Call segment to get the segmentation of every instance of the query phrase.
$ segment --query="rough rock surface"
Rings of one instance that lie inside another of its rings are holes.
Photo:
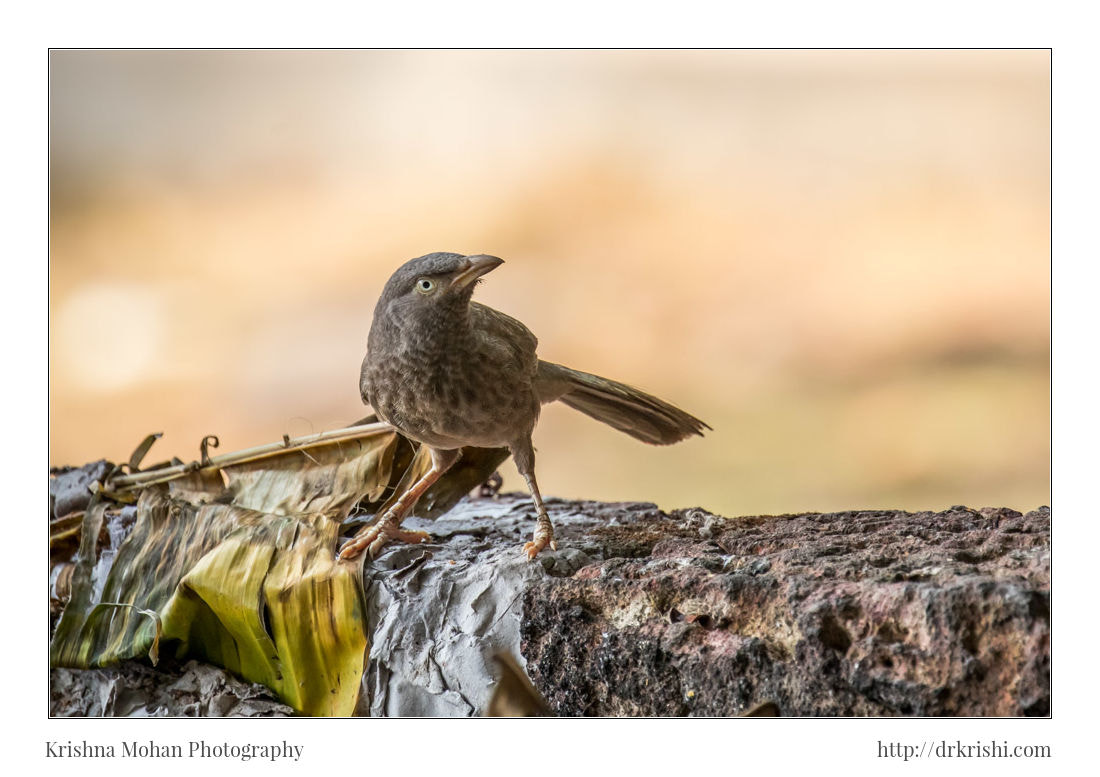
[[[429,531],[435,541],[421,545],[394,547],[364,566],[364,584],[368,605],[368,629],[372,632],[369,661],[360,702],[362,715],[478,715],[487,708],[494,684],[493,654],[504,651],[520,658],[524,605],[530,591],[547,582],[565,578],[598,559],[599,546],[584,540],[585,533],[594,526],[618,523],[624,516],[631,520],[639,506],[645,514],[660,515],[653,505],[598,504],[547,500],[560,538],[558,552],[545,552],[532,564],[520,550],[534,528],[534,513],[529,498],[511,495],[493,499],[468,499],[434,522],[411,517],[404,526]]]
[[[1022,514],[1004,509],[969,510],[961,507],[938,513],[859,512],[723,519],[697,509],[641,519],[627,526],[596,528],[590,536],[607,538],[603,558],[567,580],[545,581],[527,591],[522,629],[523,649],[532,679],[559,715],[732,715],[766,699],[776,703],[782,715],[1048,715],[1050,702],[1050,590],[1049,509]]]
[[[113,466],[106,461],[102,460],[78,468],[66,467],[51,469],[49,484],[50,513],[52,519],[60,518],[74,512],[85,509],[92,497],[89,485],[106,477]]]
[[[547,500],[560,546],[529,564],[519,550],[535,526],[531,502],[524,494],[466,500],[438,520],[409,519],[405,526],[431,532],[432,543],[392,547],[362,569],[372,642],[358,713],[376,715],[473,715],[485,712],[494,686],[493,653],[506,652],[516,657],[556,715],[738,715],[759,702],[772,701],[783,715],[1048,715],[1050,707],[1050,512],[956,507],[940,513],[880,511],[724,518],[697,508],[664,514],[651,504]],[[123,670],[53,671],[51,714],[286,714],[263,690],[237,682],[259,696],[241,695],[229,676],[219,683],[191,681],[181,696],[179,675],[159,673],[130,661]]]
[[[438,543],[391,550],[365,569],[374,633],[363,702],[372,714],[470,714],[485,708],[490,691],[488,656],[500,649],[521,656],[536,687],[558,715],[736,715],[763,701],[773,701],[783,715],[1046,715],[1049,711],[1050,516],[1047,507],[1023,515],[1013,510],[953,508],[942,513],[873,511],[727,519],[695,508],[666,514],[647,504],[609,504],[550,501],[561,549],[527,564],[518,551],[534,521],[528,500],[508,495],[495,501],[469,500],[436,522],[409,522],[432,532]]]
[[[160,671],[131,660],[111,669],[78,670],[59,668],[51,670],[50,715],[62,717],[98,716],[125,717],[285,717],[293,714],[293,709],[279,702],[266,687],[238,680],[222,669],[193,661],[173,670]]]

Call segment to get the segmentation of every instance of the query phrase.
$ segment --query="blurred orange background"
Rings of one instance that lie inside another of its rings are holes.
[[[667,449],[646,447],[563,406],[547,406],[535,437],[540,487],[549,496],[655,501],[665,508],[700,506],[729,515],[881,507],[929,509],[961,504],[1029,509],[1049,502],[1050,60],[1048,51],[776,51],[53,51],[51,72],[50,464],[125,459],[148,432],[165,432],[146,460],[197,459],[200,437],[217,433],[224,452],[345,425],[364,415],[357,375],[376,298],[389,273],[408,258],[436,250],[496,254],[507,261],[478,288],[478,299],[521,319],[539,336],[541,357],[641,386],[707,420],[714,432]],[[510,463],[504,488],[524,489]]]

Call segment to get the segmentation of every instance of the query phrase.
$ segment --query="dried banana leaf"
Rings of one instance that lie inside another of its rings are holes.
[[[391,470],[397,435],[388,428],[366,436],[288,452],[225,467],[222,471],[228,483],[206,471],[140,490],[136,523],[115,557],[101,594],[93,592],[92,568],[96,562],[96,542],[108,503],[103,497],[86,511],[71,596],[51,643],[52,665],[93,668],[148,654],[159,641],[160,654],[199,657],[270,687],[299,712],[312,715],[348,715],[354,710],[367,649],[359,564],[334,560],[340,525],[347,511],[364,497],[379,499],[395,474]]]
[[[202,463],[163,465],[109,478],[84,514],[70,598],[51,642],[51,663],[56,666],[97,667],[140,656],[197,657],[269,687],[298,712],[311,715],[349,715],[355,707],[368,648],[360,562],[338,562],[334,553],[349,513],[357,504],[368,516],[377,513],[427,468],[427,456],[386,425],[374,423],[215,457],[204,455]],[[505,450],[467,449],[462,462],[423,497],[421,515],[442,514],[489,475],[508,454]],[[137,521],[115,556],[101,593],[94,590],[92,569],[98,564],[96,542],[111,501],[131,502],[137,493]]]

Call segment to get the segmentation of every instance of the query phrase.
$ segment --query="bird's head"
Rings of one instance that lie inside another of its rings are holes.
[[[376,309],[376,317],[381,314],[401,320],[407,320],[411,315],[420,318],[433,318],[463,311],[467,308],[475,286],[481,277],[502,264],[503,260],[496,257],[482,254],[468,256],[456,253],[436,252],[410,260],[395,271],[384,288]]]

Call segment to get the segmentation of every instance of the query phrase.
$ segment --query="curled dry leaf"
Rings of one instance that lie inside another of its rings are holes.
[[[177,659],[200,658],[268,686],[298,712],[313,715],[351,715],[357,700],[368,647],[360,563],[338,561],[334,553],[347,517],[357,504],[371,515],[386,506],[400,482],[417,476],[426,459],[386,424],[373,423],[214,457],[108,477],[83,515],[70,599],[51,640],[51,663],[56,666],[98,667],[147,654],[155,664],[161,650]],[[137,520],[115,555],[101,593],[96,593],[91,574],[98,560],[96,544],[107,508],[115,501],[130,501],[137,495]],[[428,513],[442,513],[491,474],[507,452],[471,450],[469,462],[425,497]],[[138,464],[152,443],[148,437],[132,458]]]

